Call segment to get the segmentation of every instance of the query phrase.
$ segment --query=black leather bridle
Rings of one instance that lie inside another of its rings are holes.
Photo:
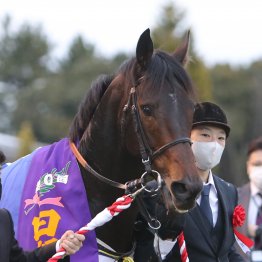
[[[132,117],[139,145],[139,148],[143,164],[145,169],[145,173],[138,179],[136,179],[125,184],[120,183],[103,176],[97,172],[84,160],[80,162],[84,168],[96,177],[101,181],[107,184],[117,188],[123,189],[129,194],[135,192],[133,191],[141,192],[141,189],[137,191],[137,185],[141,184],[142,188],[149,192],[156,192],[161,186],[161,178],[159,179],[160,175],[157,171],[153,170],[151,164],[154,159],[160,155],[166,150],[172,147],[181,143],[187,143],[192,144],[189,137],[182,137],[174,140],[162,146],[153,152],[148,142],[148,140],[143,128],[141,119],[138,108],[138,102],[136,90],[137,84],[136,86],[131,87],[127,104],[124,107],[123,112],[123,116],[121,120],[121,133],[122,137],[126,126],[126,116],[129,108],[131,108]],[[157,232],[157,230],[162,224],[155,218],[150,215],[141,197],[137,194],[137,200],[140,211],[148,223],[153,232]],[[151,191],[152,190],[147,190],[146,183],[142,178],[147,174],[156,174],[157,182],[157,187]],[[71,143],[70,146],[79,161],[77,155],[79,153],[74,143]],[[159,252],[157,252],[158,261],[162,261],[161,256]]]
[[[124,107],[124,114],[122,120],[122,125],[125,121],[126,113],[129,108],[131,107],[132,116],[135,128],[135,131],[138,139],[140,154],[141,154],[142,162],[144,166],[146,172],[152,172],[152,168],[151,165],[153,160],[160,155],[166,150],[172,147],[181,143],[188,143],[191,145],[192,143],[189,137],[182,137],[172,141],[162,146],[156,150],[154,152],[151,148],[148,142],[148,140],[143,128],[138,108],[138,102],[136,89],[137,85],[130,89],[129,98],[127,103]]]
[[[160,175],[157,171],[152,169],[151,165],[153,160],[160,155],[166,150],[172,147],[181,143],[188,143],[191,145],[192,143],[189,137],[182,137],[174,140],[162,146],[153,152],[148,142],[148,140],[143,128],[138,108],[137,96],[136,89],[139,84],[138,84],[131,87],[127,103],[123,109],[123,115],[121,121],[121,136],[125,133],[126,122],[127,112],[131,108],[132,117],[139,145],[139,148],[142,160],[145,170],[145,172],[142,176],[142,179],[146,172],[147,173],[151,173],[156,175],[156,179]],[[100,174],[96,171],[84,160],[81,164],[83,167],[101,181],[111,186],[122,189],[126,190],[128,192],[134,191],[139,183],[142,184],[142,187],[146,188],[145,183],[143,186],[143,182],[141,178],[130,181],[130,183],[123,184],[112,180]],[[70,145],[73,152],[79,151],[78,150],[72,141]],[[134,190],[131,189],[134,188]]]

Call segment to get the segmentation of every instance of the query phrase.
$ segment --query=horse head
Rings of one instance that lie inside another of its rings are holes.
[[[107,177],[124,183],[128,180],[136,179],[145,171],[142,163],[148,162],[150,168],[160,173],[169,192],[167,204],[168,208],[175,208],[180,211],[188,210],[195,205],[195,200],[202,188],[202,183],[197,173],[190,145],[190,134],[195,101],[193,88],[189,77],[183,67],[187,58],[189,42],[189,34],[182,45],[171,55],[158,49],[154,51],[149,28],[139,38],[136,49],[136,57],[125,61],[114,76],[105,76],[94,84],[80,108],[73,125],[74,132],[70,139],[79,140],[79,149],[93,166],[97,170]]]
[[[129,106],[135,107],[137,111],[137,120],[133,121],[132,117],[129,117],[129,124],[126,129],[127,133],[125,143],[129,151],[137,155],[141,154],[141,143],[150,160],[153,168],[160,173],[170,193],[171,198],[174,205],[177,210],[186,210],[191,208],[195,205],[195,200],[202,187],[202,183],[197,173],[194,161],[194,157],[191,150],[189,137],[192,123],[192,117],[194,109],[194,95],[191,82],[183,67],[186,61],[187,57],[189,41],[189,33],[183,44],[171,55],[161,51],[154,51],[148,28],[141,36],[138,42],[136,50],[136,61],[133,63],[131,85],[133,89],[129,98],[135,93],[135,101],[128,101],[124,110]],[[168,201],[168,207],[172,208],[171,201]],[[137,126],[134,135],[134,121]],[[138,135],[142,141],[139,145]]]

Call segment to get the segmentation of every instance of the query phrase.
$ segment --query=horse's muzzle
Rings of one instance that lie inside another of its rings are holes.
[[[178,182],[173,182],[171,185],[171,190],[174,198],[173,199],[174,205],[177,210],[182,212],[191,209],[195,206],[197,198],[202,189],[202,183],[198,182],[192,183],[186,183],[182,181],[176,181]]]

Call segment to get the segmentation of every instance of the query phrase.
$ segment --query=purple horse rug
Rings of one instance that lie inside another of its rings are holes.
[[[37,247],[43,246],[58,240],[66,230],[70,229],[76,231],[80,228],[88,223],[91,219],[87,197],[78,164],[70,148],[68,139],[63,139],[58,142],[38,149],[31,154],[23,158],[4,168],[2,176],[3,188],[3,196],[1,202],[1,207],[7,208],[13,216],[16,235],[21,246],[26,250],[31,250]],[[98,262],[98,250],[95,232],[93,231],[88,233],[83,247],[76,254],[71,256],[70,261],[75,262],[83,261]]]

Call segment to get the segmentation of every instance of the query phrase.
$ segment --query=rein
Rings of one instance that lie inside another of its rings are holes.
[[[156,171],[151,169],[151,173],[155,175],[155,178],[157,182],[157,187],[153,188],[148,188],[145,181],[147,180],[145,178],[147,174],[148,176],[148,172],[143,173],[141,177],[141,178],[130,181],[124,184],[117,182],[103,176],[93,169],[87,162],[80,153],[75,145],[71,140],[70,143],[70,148],[72,151],[74,155],[81,165],[88,171],[101,181],[113,187],[125,190],[125,192],[129,194],[134,192],[138,189],[138,185],[140,184],[142,189],[148,192],[152,192],[157,191],[161,188],[162,184],[162,180],[160,174]]]
[[[101,175],[92,168],[86,161],[82,156],[78,150],[73,142],[70,142],[70,147],[73,153],[81,165],[88,171],[96,177],[101,181],[107,184],[117,188],[125,190],[127,189],[127,185],[125,184],[120,183],[107,178]]]

